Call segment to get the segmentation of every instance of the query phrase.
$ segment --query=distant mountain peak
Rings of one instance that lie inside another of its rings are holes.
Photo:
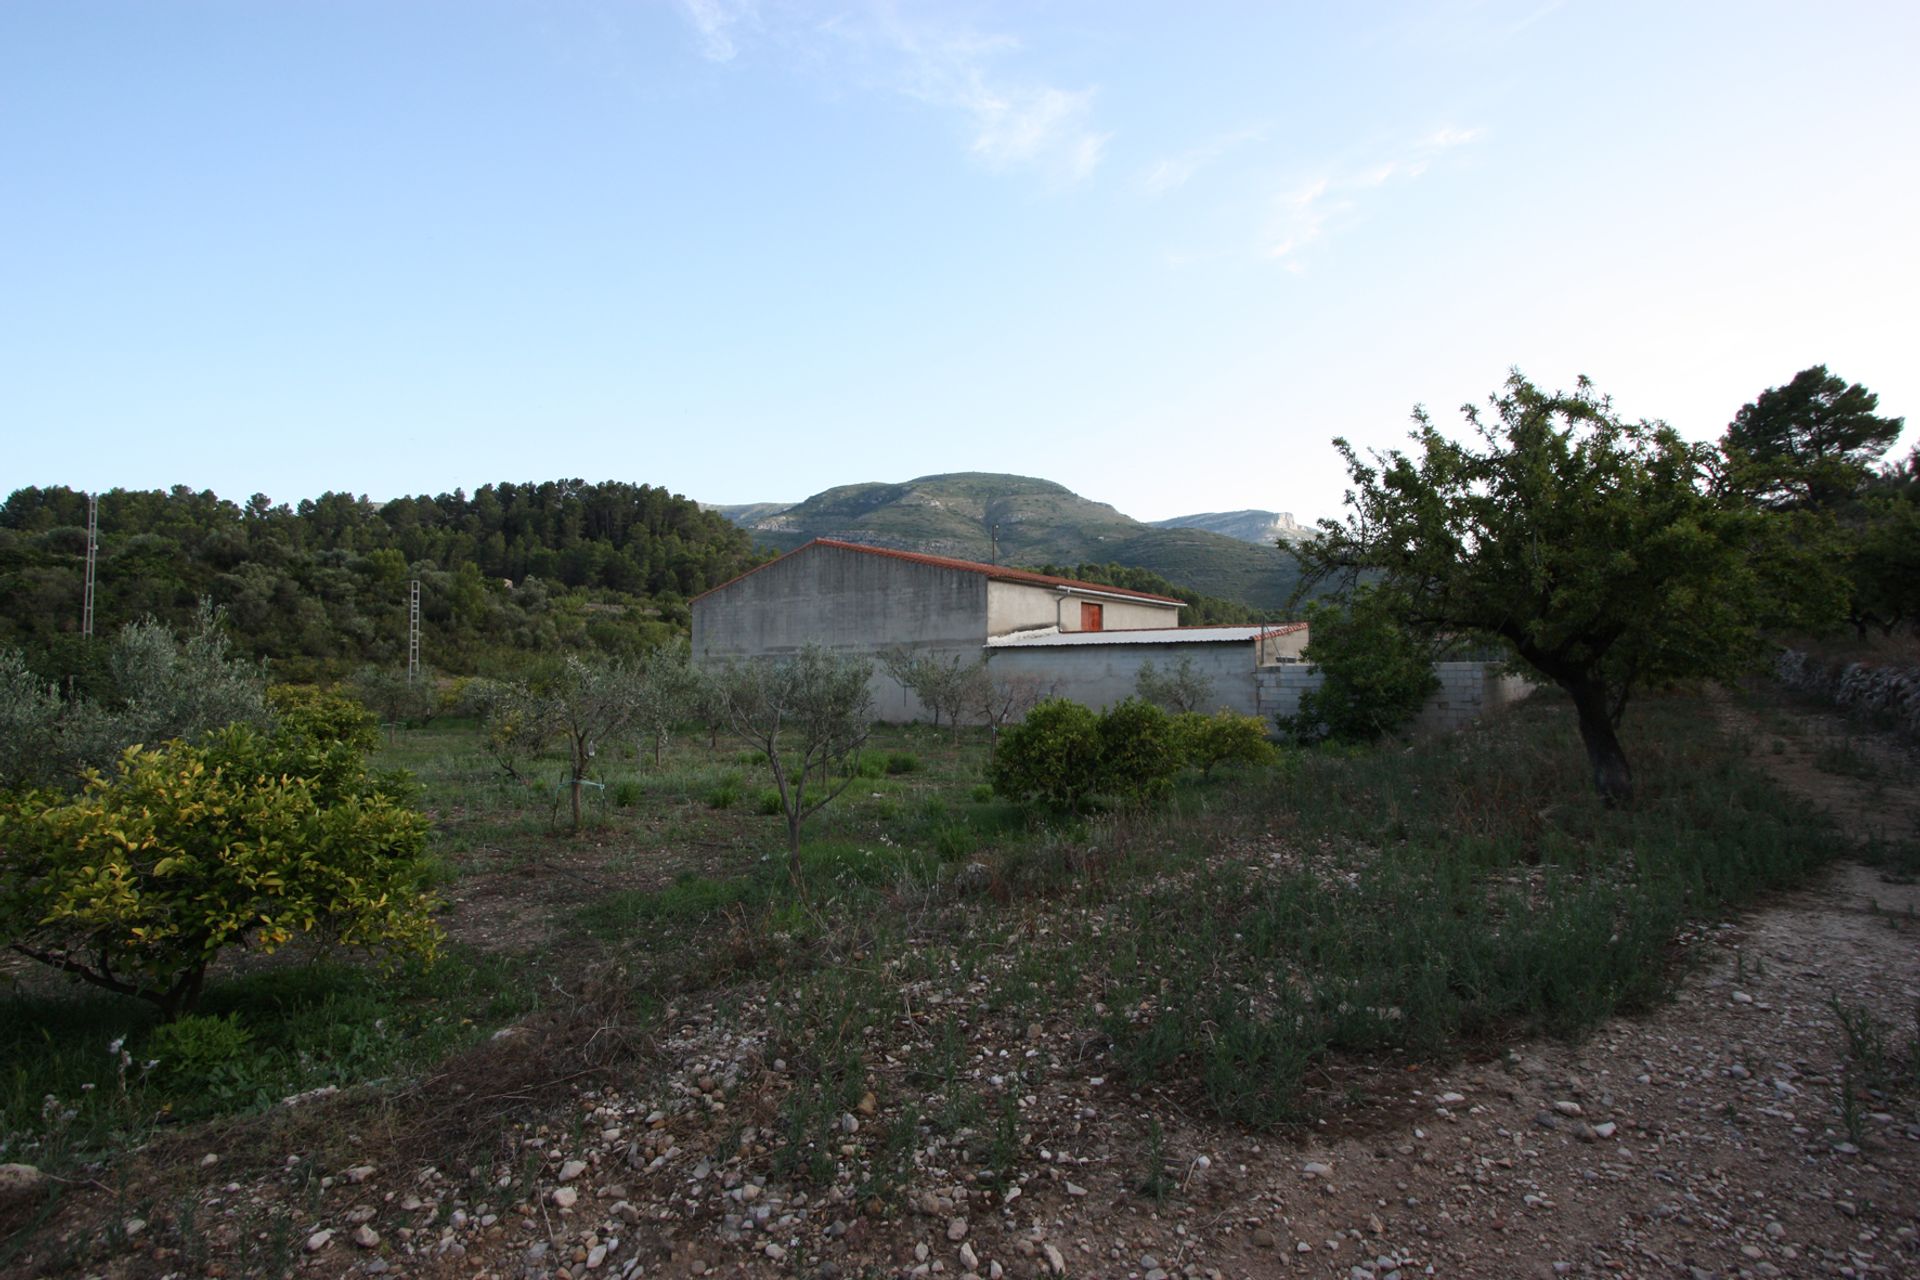
[[[1274,544],[1278,537],[1308,535],[1289,514],[1253,511],[1212,514],[1146,524],[1047,479],[1003,473],[961,472],[922,476],[903,482],[864,482],[831,487],[798,503],[719,505],[711,508],[754,534],[759,542],[790,550],[816,536],[1008,565],[1110,563],[1148,569],[1188,589],[1262,608],[1278,608],[1290,595],[1298,570]]]
[[[1299,541],[1313,536],[1314,530],[1299,523],[1290,512],[1278,512],[1254,509],[1236,511],[1201,513],[1176,517],[1151,523],[1160,528],[1192,528],[1203,529],[1257,545],[1274,545],[1278,540]]]

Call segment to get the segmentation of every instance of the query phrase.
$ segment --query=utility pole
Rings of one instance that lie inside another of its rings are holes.
[[[420,583],[418,579],[412,579],[410,591],[408,657],[408,680],[410,685],[415,682],[419,668],[420,654]]]
[[[998,560],[997,542],[998,530],[998,523],[996,522],[991,525],[991,554],[990,563],[997,566]]]
[[[95,591],[98,541],[97,528],[97,494],[88,493],[88,508],[87,546],[84,575],[82,633],[84,639],[91,639],[94,629]]]

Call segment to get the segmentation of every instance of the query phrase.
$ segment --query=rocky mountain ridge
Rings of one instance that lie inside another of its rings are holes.
[[[752,533],[758,542],[786,551],[818,536],[987,562],[1021,565],[1111,563],[1152,570],[1191,590],[1265,609],[1283,607],[1297,582],[1297,567],[1275,540],[1308,534],[1286,513],[1251,511],[1206,514],[1152,523],[1142,522],[1045,479],[1006,474],[969,472],[920,477],[902,482],[839,485],[787,507],[776,503],[717,505],[710,508]]]

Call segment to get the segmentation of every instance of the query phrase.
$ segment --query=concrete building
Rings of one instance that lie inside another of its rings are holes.
[[[1183,602],[1176,599],[1002,567],[827,539],[819,539],[696,597],[691,603],[693,654],[702,663],[791,654],[810,644],[874,657],[896,646],[973,661],[981,657],[990,638],[1031,631],[1066,635],[1124,629],[1176,629]],[[883,720],[906,720],[924,714],[915,698],[883,671],[876,670],[873,688],[876,714]]]
[[[1212,683],[1213,696],[1201,710],[1209,712],[1225,708],[1247,715],[1262,715],[1258,674],[1283,662],[1297,665],[1308,636],[1307,623],[1069,632],[1052,628],[994,636],[986,642],[990,668],[997,676],[1017,677],[1033,683],[1029,686],[1054,690],[1099,711],[1136,694],[1140,669],[1150,662],[1163,673],[1186,659],[1194,672]]]
[[[971,663],[984,657],[994,678],[1103,709],[1136,693],[1140,669],[1149,661],[1164,671],[1186,660],[1214,689],[1207,711],[1226,708],[1267,721],[1297,712],[1300,696],[1324,677],[1301,657],[1309,639],[1307,623],[1180,628],[1178,599],[991,565],[819,538],[694,599],[691,610],[693,655],[702,664],[793,654],[809,644],[876,658],[896,647]],[[1420,715],[1417,728],[1455,730],[1524,696],[1529,686],[1495,662],[1448,662],[1435,665],[1442,686]],[[884,721],[906,721],[926,714],[916,698],[876,664],[873,685],[875,714]]]

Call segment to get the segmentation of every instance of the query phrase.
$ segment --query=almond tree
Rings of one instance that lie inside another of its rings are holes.
[[[1617,731],[1629,697],[1637,687],[1736,674],[1760,656],[1769,624],[1822,624],[1837,616],[1843,598],[1836,574],[1785,534],[1775,515],[1718,483],[1724,460],[1712,446],[1688,443],[1663,422],[1624,422],[1584,378],[1572,394],[1542,392],[1515,372],[1491,404],[1491,420],[1470,404],[1463,409],[1471,439],[1465,443],[1444,437],[1422,410],[1415,410],[1414,457],[1394,450],[1365,461],[1343,440],[1336,440],[1352,478],[1346,522],[1323,520],[1317,537],[1292,549],[1303,568],[1302,592],[1331,579],[1372,578],[1380,601],[1416,632],[1494,639],[1571,698],[1598,792],[1610,806],[1632,800],[1632,772]]]

